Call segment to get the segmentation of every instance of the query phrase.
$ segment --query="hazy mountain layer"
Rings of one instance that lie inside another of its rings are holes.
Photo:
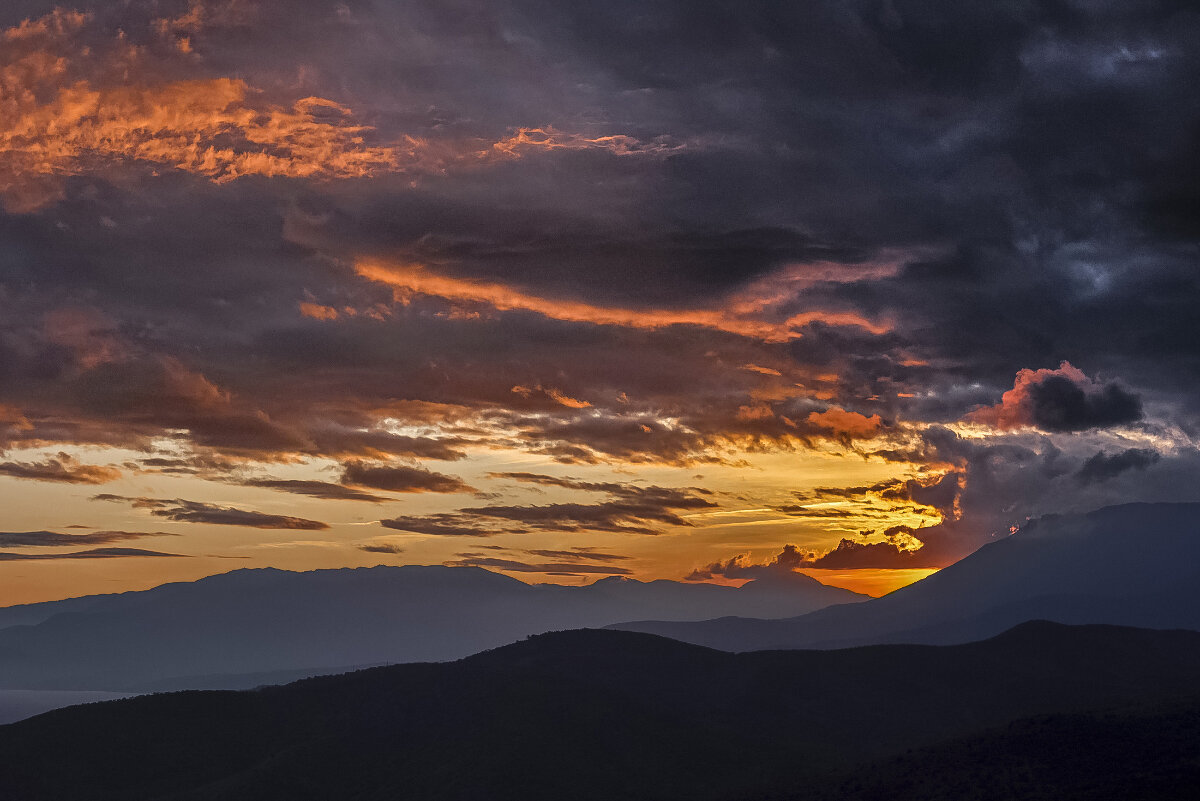
[[[549,630],[599,626],[635,618],[700,619],[724,614],[787,615],[866,597],[798,575],[754,582],[740,588],[664,581],[642,582],[614,577],[586,586],[530,585],[483,569],[410,566],[292,572],[269,569],[236,571],[195,582],[165,585],[152,590],[9,609],[10,618],[33,623],[0,628],[0,687],[116,690],[189,686],[230,686],[228,677],[213,674],[257,674],[293,671],[327,672],[383,663],[452,660]]]
[[[821,648],[892,642],[943,644],[967,642],[987,638],[1029,619],[1046,619],[1066,623],[1106,623],[1161,628],[1200,628],[1200,504],[1129,504],[1071,516],[1049,516],[1033,521],[1011,536],[989,544],[967,558],[919,582],[863,604],[835,606],[791,619],[766,621],[729,618],[689,623],[653,621],[621,624],[615,628],[654,633],[692,643],[733,651],[791,648]]]

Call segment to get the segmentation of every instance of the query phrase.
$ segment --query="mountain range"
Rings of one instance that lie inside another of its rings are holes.
[[[1020,790],[990,798],[1052,798],[1031,778],[1033,769],[1048,771],[1060,787],[1074,787],[1081,781],[1129,791],[1122,798],[1188,799],[1196,769],[1193,740],[1171,741],[1199,728],[1200,633],[1031,622],[987,641],[949,647],[896,645],[821,651],[786,651],[731,654],[628,631],[590,630],[545,634],[452,663],[399,665],[242,692],[179,692],[73,707],[0,728],[2,801],[140,801],[249,801],[325,799],[605,799],[747,801],[771,798],[891,798],[920,781],[939,792],[912,798],[983,797],[973,783]],[[1030,746],[1029,727],[1044,737],[1080,734],[1080,743],[1058,742],[1056,763],[1022,757]],[[1154,732],[1165,747],[1145,761],[1143,743],[1112,743],[1130,731]],[[1131,789],[1129,779],[1140,770],[1158,778]],[[1068,715],[1040,723],[1028,717]]]
[[[731,651],[803,648],[833,648],[882,643],[953,644],[988,638],[1024,621],[1039,619],[1075,624],[1104,623],[1155,628],[1200,628],[1200,504],[1127,504],[1076,515],[1050,515],[1029,522],[1013,534],[990,543],[964,559],[914,584],[862,604],[837,605],[792,618],[763,620],[734,617],[694,622],[652,621],[618,624],[616,628],[657,634],[690,643]]]
[[[0,689],[144,691],[183,688],[244,688],[377,664],[453,660],[545,631],[599,626],[649,616],[680,620],[732,614],[762,616],[795,614],[867,597],[795,573],[762,579],[737,588],[711,584],[607,578],[586,586],[532,585],[478,568],[429,566],[383,567],[295,572],[272,569],[239,570],[188,583],[168,584],[149,590],[0,609]]]

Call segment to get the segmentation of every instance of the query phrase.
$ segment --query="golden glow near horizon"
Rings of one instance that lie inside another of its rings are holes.
[[[794,503],[796,492],[815,487],[874,483],[896,476],[896,464],[830,454],[804,453],[745,454],[745,463],[696,466],[637,466],[636,484],[709,488],[718,506],[680,515],[688,526],[663,526],[661,535],[556,532],[453,538],[386,529],[376,521],[399,514],[423,515],[490,504],[542,505],[586,500],[570,490],[496,480],[495,474],[534,471],[592,482],[629,482],[627,467],[554,465],[522,451],[474,448],[466,460],[453,463],[455,476],[499,495],[480,500],[471,493],[398,495],[380,492],[387,502],[331,501],[252,486],[126,468],[145,454],[114,449],[74,448],[7,452],[11,463],[28,464],[67,457],[92,464],[109,465],[121,477],[94,484],[62,484],[0,476],[0,492],[7,500],[5,529],[12,531],[48,530],[77,536],[96,531],[141,532],[151,536],[113,544],[178,555],[127,558],[0,561],[0,604],[25,603],[86,594],[143,588],[239,568],[270,566],[296,570],[383,564],[441,564],[471,552],[518,559],[530,551],[571,551],[585,545],[626,557],[616,564],[639,579],[682,579],[694,569],[744,552],[765,563],[787,543],[820,553],[866,527],[929,524],[936,519],[931,510],[874,501],[813,504],[812,515],[827,507],[835,516],[798,518],[777,510]],[[177,521],[154,515],[154,508],[92,499],[99,494],[132,498],[173,499],[323,522],[329,527],[321,530],[267,529]],[[838,571],[806,570],[826,583],[875,594],[925,576],[931,571]],[[329,480],[336,463],[319,460],[271,467],[276,480]],[[582,583],[600,576],[559,576],[509,572],[526,582]],[[45,554],[45,548],[11,547],[11,553]],[[361,550],[365,547],[395,547],[396,554]],[[63,552],[87,550],[75,545]]]

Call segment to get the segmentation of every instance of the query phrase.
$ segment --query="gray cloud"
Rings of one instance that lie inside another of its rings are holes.
[[[61,452],[57,458],[52,457],[39,462],[8,462],[0,463],[0,475],[23,479],[59,483],[93,485],[108,483],[119,479],[121,475],[120,471],[110,467],[82,464],[67,454]]]
[[[527,533],[533,531],[582,532],[590,531],[652,535],[660,533],[663,526],[688,527],[693,525],[678,512],[714,508],[710,491],[694,488],[670,488],[613,483],[594,483],[534,474],[502,474],[534,483],[608,494],[608,499],[595,503],[560,503],[518,506],[493,505],[463,508],[451,513],[443,513],[421,517],[407,516],[381,521],[385,527],[418,533],[452,536],[488,536],[500,533]]]
[[[369,543],[365,544],[361,544],[357,546],[359,550],[370,553],[397,555],[404,553],[404,548],[394,544],[374,544]]]
[[[345,464],[342,479],[343,484],[401,493],[424,492],[447,493],[472,492],[472,488],[456,477],[434,472],[423,468],[401,465],[375,464],[353,461]]]
[[[1110,455],[1101,450],[1088,458],[1074,475],[1078,481],[1085,484],[1092,483],[1099,483],[1110,480],[1128,471],[1145,469],[1161,460],[1161,454],[1153,450],[1141,448],[1132,448]]]
[[[549,575],[572,576],[593,574],[612,575],[631,575],[632,571],[622,568],[583,562],[531,563],[507,559],[473,556],[444,562],[447,567],[481,567],[512,572],[549,574]]]
[[[330,500],[350,500],[374,503],[384,502],[389,499],[339,484],[315,480],[249,479],[238,483],[248,486],[271,489]]]
[[[267,529],[323,530],[330,528],[325,522],[296,517],[272,514],[181,499],[163,499],[140,497],[130,497],[108,494],[93,496],[93,500],[128,503],[137,509],[147,510],[151,515],[179,522],[240,526]]]
[[[0,561],[61,560],[121,558],[130,557],[162,557],[185,558],[184,555],[159,552],[134,548],[100,548],[83,551],[64,553],[39,553],[33,554],[6,552],[0,552]]]
[[[48,531],[34,531],[30,532],[0,532],[0,547],[59,547],[89,545],[119,542],[150,537],[179,536],[178,534],[163,532],[90,531],[85,533],[65,534]]]

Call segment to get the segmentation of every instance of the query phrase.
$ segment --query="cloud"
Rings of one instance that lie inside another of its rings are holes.
[[[238,482],[245,486],[277,490],[330,500],[349,500],[376,503],[384,502],[389,499],[339,484],[315,480],[251,479]]]
[[[752,313],[763,311],[754,303],[742,305],[735,302],[726,308],[670,309],[644,309],[600,306],[578,301],[540,297],[500,283],[477,281],[437,275],[420,264],[361,261],[354,266],[358,276],[390,286],[396,291],[398,300],[410,300],[414,294],[435,296],[449,300],[487,305],[500,311],[530,311],[555,320],[642,329],[655,329],[673,326],[695,326],[771,342],[785,342],[801,336],[801,329],[814,323],[838,326],[856,326],[876,334],[886,333],[888,326],[851,311],[827,310],[810,310],[799,312],[781,320],[772,320]]]
[[[933,556],[922,547],[914,549],[903,548],[892,542],[859,542],[843,538],[835,548],[811,560],[807,566],[822,569],[893,569],[938,568],[946,566],[946,561]]]
[[[969,415],[969,419],[1003,430],[1029,426],[1052,432],[1071,432],[1130,424],[1143,418],[1141,398],[1116,382],[1098,383],[1064,360],[1058,369],[1021,370],[1017,375],[1013,389],[1005,392],[1000,405],[976,410]]]
[[[755,579],[779,573],[789,573],[800,567],[808,566],[815,557],[814,553],[801,551],[796,545],[787,544],[778,555],[768,562],[760,564],[751,563],[749,554],[738,554],[723,562],[716,562],[694,570],[684,579],[688,581],[704,581],[719,577],[738,579],[743,578]]]
[[[666,137],[660,137],[654,142],[644,143],[631,136],[623,135],[612,135],[589,138],[577,133],[569,133],[556,130],[551,126],[540,128],[522,127],[512,135],[492,144],[492,150],[499,157],[518,158],[526,151],[581,150],[599,149],[623,156],[646,155],[665,155],[686,149],[686,145],[673,143]]]
[[[398,545],[390,543],[367,543],[356,546],[359,550],[370,553],[397,555],[404,553],[404,548]]]
[[[883,422],[878,414],[868,416],[835,408],[831,408],[823,412],[811,412],[806,421],[818,428],[828,431],[832,437],[842,440],[848,441],[858,438],[872,438],[878,435]]]
[[[1163,457],[1155,450],[1140,448],[1131,448],[1111,455],[1101,451],[1088,458],[1074,475],[1079,482],[1084,484],[1101,483],[1115,478],[1121,474],[1133,470],[1143,470],[1156,463]]]
[[[103,15],[57,11],[4,32],[6,45],[0,71],[13,82],[0,98],[4,113],[0,131],[0,184],[9,183],[9,206],[30,211],[29,194],[14,190],[22,176],[63,176],[104,171],[121,164],[143,163],[154,168],[184,170],[221,182],[252,175],[316,178],[358,177],[399,168],[417,158],[415,139],[408,148],[366,143],[372,129],[353,121],[350,109],[323,97],[299,97],[287,107],[263,102],[260,91],[238,78],[222,77],[155,80],[147,63],[152,56],[122,32],[103,30]],[[171,55],[159,55],[161,74],[174,72],[170,64],[187,61],[191,43]],[[160,30],[185,31],[178,24],[160,20]],[[114,72],[126,80],[113,81]],[[191,41],[181,36],[177,44]]]
[[[689,581],[702,581],[720,577],[736,579],[746,578],[755,579],[807,569],[853,570],[858,569],[904,569],[942,567],[947,563],[932,556],[933,548],[927,551],[916,541],[917,548],[905,547],[895,541],[875,542],[860,542],[843,538],[834,548],[824,553],[803,550],[792,544],[785,545],[782,551],[767,563],[752,563],[749,554],[739,554],[723,562],[716,562],[694,570],[685,579]],[[899,535],[914,536],[922,531],[904,527],[895,527],[889,531],[893,538]]]
[[[653,535],[660,533],[663,526],[691,528],[692,524],[678,512],[714,508],[718,505],[710,499],[711,491],[695,488],[670,488],[614,483],[595,483],[527,473],[502,474],[528,482],[607,494],[609,499],[596,503],[560,503],[520,506],[494,505],[462,508],[454,512],[423,516],[406,516],[380,521],[385,527],[416,533],[449,536],[489,536],[501,533],[558,532],[602,532]]]
[[[829,519],[856,518],[873,515],[871,512],[861,510],[825,507],[815,507],[803,505],[788,504],[772,508],[778,511],[793,517],[813,519]]]
[[[452,461],[466,458],[466,453],[459,447],[469,442],[463,438],[444,437],[421,437],[397,434],[384,430],[339,425],[326,421],[308,431],[315,452],[337,457],[352,456],[383,458],[391,456]]]
[[[59,453],[57,457],[51,457],[39,462],[8,462],[0,463],[0,475],[23,479],[59,483],[94,485],[108,483],[121,478],[121,472],[115,468],[103,466],[82,464],[66,453]]]
[[[0,552],[0,561],[57,560],[98,559],[133,557],[161,557],[186,558],[185,555],[159,552],[133,548],[101,548],[83,551],[66,553],[45,553],[31,554],[7,552]]]
[[[527,533],[531,529],[515,528],[504,528],[497,524],[491,524],[467,514],[451,513],[438,513],[429,515],[404,515],[380,521],[380,525],[395,530],[412,533],[443,537],[487,537],[502,533]]]
[[[689,427],[648,414],[610,414],[579,415],[567,417],[527,416],[514,417],[513,422],[521,438],[530,449],[567,464],[592,464],[611,459],[634,462],[664,462],[684,465],[722,460],[716,450],[721,443]]]
[[[141,497],[134,498],[108,494],[93,496],[93,500],[129,503],[135,508],[149,511],[151,515],[179,522],[240,526],[267,529],[324,530],[330,526],[323,522],[303,518],[265,513],[182,499],[161,499]]]
[[[430,492],[439,493],[451,493],[472,492],[475,490],[457,477],[434,472],[423,468],[400,465],[374,464],[357,461],[352,461],[345,464],[342,479],[343,484],[400,493]]]
[[[77,534],[65,534],[48,531],[18,532],[0,532],[0,547],[60,547],[111,543],[151,537],[178,536],[178,534],[163,532],[143,532],[105,531],[101,530]]]
[[[603,552],[594,547],[578,547],[568,550],[528,549],[522,552],[532,555],[553,559],[572,559],[603,562],[622,561],[632,558],[624,555]]]
[[[564,576],[572,576],[593,574],[612,575],[631,575],[632,571],[623,568],[587,563],[572,562],[530,563],[506,559],[486,557],[468,557],[447,561],[442,564],[451,567],[479,567],[510,572],[531,573],[539,573]]]

